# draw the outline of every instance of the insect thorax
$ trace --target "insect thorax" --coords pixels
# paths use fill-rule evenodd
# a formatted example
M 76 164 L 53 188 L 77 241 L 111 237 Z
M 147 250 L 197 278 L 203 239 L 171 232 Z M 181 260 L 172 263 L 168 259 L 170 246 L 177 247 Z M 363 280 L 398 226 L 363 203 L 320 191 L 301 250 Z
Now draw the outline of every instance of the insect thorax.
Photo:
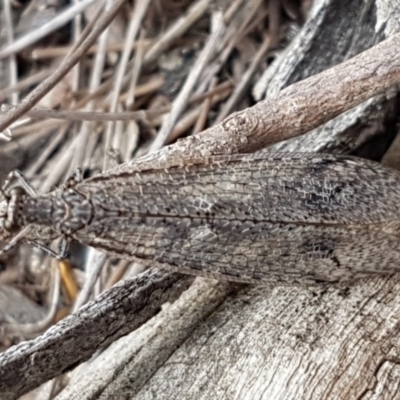
M 86 198 L 74 190 L 69 189 L 64 191 L 58 190 L 48 194 L 31 197 L 26 194 L 20 197 L 19 202 L 18 212 L 14 214 L 14 223 L 20 227 L 32 224 L 42 226 L 49 226 L 57 229 L 60 234 L 69 235 L 84 227 L 90 222 L 92 215 L 92 206 Z

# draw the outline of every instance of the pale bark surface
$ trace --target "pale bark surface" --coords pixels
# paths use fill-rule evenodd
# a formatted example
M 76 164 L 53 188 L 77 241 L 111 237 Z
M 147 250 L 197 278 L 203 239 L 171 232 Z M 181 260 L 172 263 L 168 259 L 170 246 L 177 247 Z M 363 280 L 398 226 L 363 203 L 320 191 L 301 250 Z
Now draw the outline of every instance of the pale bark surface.
M 200 282 L 188 289 L 176 303 L 166 307 L 145 325 L 114 343 L 95 359 L 73 371 L 71 383 L 59 394 L 58 399 L 294 399 L 389 399 L 398 397 L 399 353 L 398 317 L 400 313 L 400 277 L 394 276 L 355 282 L 351 285 L 333 286 L 257 288 L 245 286 L 235 287 L 220 283 Z M 315 13 L 299 37 L 282 58 L 275 75 L 264 89 L 273 93 L 293 82 L 319 72 L 352 56 L 399 31 L 400 6 L 388 1 L 325 1 L 317 2 Z M 90 303 L 77 314 L 68 318 L 34 341 L 19 345 L 2 356 L 13 362 L 7 384 L 12 380 L 11 374 L 25 365 L 27 382 L 19 383 L 21 393 L 88 359 L 101 344 L 106 344 L 136 328 L 155 314 L 162 303 L 176 297 L 187 285 L 182 283 L 176 290 L 159 278 L 160 295 L 141 298 L 139 304 L 133 304 L 134 294 L 127 296 L 129 307 L 122 308 L 121 321 L 114 314 L 106 318 L 105 312 L 114 313 L 113 308 L 96 308 L 103 299 Z M 308 135 L 285 144 L 285 148 L 306 151 L 324 150 L 346 152 L 355 149 L 362 154 L 364 147 L 359 148 L 373 134 L 393 129 L 395 94 L 391 93 L 365 103 Z M 258 104 L 244 119 L 242 130 L 225 122 L 206 134 L 204 143 L 214 146 L 196 148 L 199 138 L 179 143 L 172 148 L 172 153 L 189 150 L 198 156 L 206 149 L 211 153 L 253 151 L 275 141 L 265 138 L 266 124 L 258 120 L 258 110 L 271 116 L 282 111 L 267 100 Z M 315 127 L 327 119 L 322 106 L 330 99 L 326 81 L 320 81 L 320 91 L 328 96 L 313 104 L 306 92 L 293 92 L 295 87 L 286 89 L 278 98 L 282 102 L 290 94 L 304 99 L 304 104 L 288 105 L 287 110 L 295 113 L 299 126 L 277 123 L 280 129 L 271 135 L 287 134 L 286 138 Z M 400 63 L 393 58 L 393 69 L 388 69 L 389 61 L 383 57 L 374 61 L 383 77 L 399 71 Z M 91 326 L 90 332 L 78 330 L 67 339 L 68 324 L 83 328 L 79 321 L 97 320 L 100 324 Z M 356 97 L 339 99 L 337 109 L 329 106 L 331 118 L 340 113 L 355 98 L 353 105 L 360 104 Z M 362 76 L 359 94 L 365 99 L 376 90 L 366 76 Z M 312 123 L 301 120 L 306 103 L 317 111 Z M 346 86 L 342 81 L 348 72 L 332 76 L 331 83 Z M 399 39 L 394 36 L 391 50 L 394 57 L 398 56 Z M 134 312 L 142 306 L 149 306 L 142 318 L 135 318 Z M 171 155 L 170 150 L 161 150 L 157 157 Z M 119 304 L 119 290 L 115 288 L 115 304 Z M 318 78 L 304 87 L 315 88 Z M 125 282 L 119 287 L 128 290 L 130 282 Z M 53 354 L 47 351 L 51 345 L 57 345 Z M 6 399 L 15 398 L 17 392 L 11 392 Z M 145 279 L 155 272 L 146 272 L 141 279 Z M 85 344 L 77 348 L 77 337 Z
M 105 294 L 81 308 L 78 312 L 67 317 L 51 328 L 43 335 L 31 341 L 23 342 L 7 351 L 1 355 L 0 383 L 3 399 L 16 398 L 16 394 L 22 394 L 44 382 L 67 371 L 75 365 L 89 359 L 95 350 L 108 345 L 118 338 L 137 328 L 158 312 L 159 308 L 167 301 L 173 301 L 185 289 L 189 286 L 192 279 L 171 274 L 167 275 L 151 268 L 147 273 L 132 280 L 125 280 L 122 285 L 116 285 Z

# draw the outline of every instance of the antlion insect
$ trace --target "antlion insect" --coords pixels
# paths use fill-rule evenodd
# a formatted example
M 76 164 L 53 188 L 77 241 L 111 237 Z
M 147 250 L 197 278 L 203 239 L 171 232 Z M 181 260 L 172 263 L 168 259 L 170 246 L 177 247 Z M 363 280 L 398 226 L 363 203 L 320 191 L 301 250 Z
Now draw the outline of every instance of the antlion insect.
M 60 238 L 67 242 L 73 240 L 106 252 L 110 255 L 189 274 L 200 275 L 222 280 L 257 283 L 340 281 L 400 271 L 400 224 L 398 209 L 400 202 L 400 174 L 371 161 L 345 156 L 306 154 L 257 153 L 252 155 L 219 156 L 210 158 L 204 163 L 192 159 L 190 165 L 160 169 L 154 168 L 139 172 L 132 166 L 98 175 L 86 180 L 74 181 L 48 194 L 36 194 L 20 179 L 11 179 L 3 188 L 7 202 L 3 207 L 0 220 L 3 236 L 10 244 L 5 250 L 23 241 L 38 245 Z

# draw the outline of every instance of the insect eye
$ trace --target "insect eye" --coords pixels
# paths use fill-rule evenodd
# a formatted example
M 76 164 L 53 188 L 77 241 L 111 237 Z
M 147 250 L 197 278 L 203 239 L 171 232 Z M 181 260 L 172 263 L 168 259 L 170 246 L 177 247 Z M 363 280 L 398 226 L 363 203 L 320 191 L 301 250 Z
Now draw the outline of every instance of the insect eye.
M 13 188 L 10 192 L 9 197 L 7 200 L 7 204 L 2 214 L 3 214 L 5 220 L 4 223 L 4 228 L 12 233 L 18 231 L 20 227 L 17 221 L 17 217 L 20 212 L 21 208 L 21 203 L 20 205 L 21 197 L 25 195 L 25 193 L 22 189 L 18 188 Z

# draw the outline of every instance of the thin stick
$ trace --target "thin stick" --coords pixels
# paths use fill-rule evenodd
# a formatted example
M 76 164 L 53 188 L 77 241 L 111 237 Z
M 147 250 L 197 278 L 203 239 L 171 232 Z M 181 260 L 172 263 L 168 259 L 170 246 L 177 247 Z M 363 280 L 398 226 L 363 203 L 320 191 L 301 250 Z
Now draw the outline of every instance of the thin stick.
M 265 36 L 264 40 L 249 67 L 245 72 L 241 80 L 226 103 L 224 105 L 218 117 L 216 122 L 219 123 L 230 114 L 232 110 L 238 102 L 244 92 L 248 86 L 253 75 L 263 60 L 266 54 L 270 47 L 270 36 Z
M 126 69 L 131 52 L 130 44 L 135 40 L 139 32 L 144 17 L 150 3 L 150 0 L 143 0 L 141 1 L 137 1 L 135 9 L 132 15 L 126 36 L 125 43 L 125 47 L 115 76 L 115 80 L 109 107 L 110 112 L 116 112 L 120 93 L 122 88 L 122 82 Z M 115 128 L 115 123 L 111 120 L 107 125 L 106 131 L 105 148 L 103 167 L 105 171 L 108 167 L 108 154 L 110 150 L 112 133 Z
M 144 32 L 145 31 L 141 30 L 138 42 L 139 44 L 135 51 L 134 64 L 131 79 L 125 97 L 125 105 L 127 109 L 131 109 L 135 103 L 135 99 L 138 81 L 143 64 L 144 48 L 142 44 L 144 41 Z
M 6 129 L 11 123 L 15 121 L 36 104 L 68 73 L 92 45 L 100 34 L 110 23 L 115 17 L 119 11 L 125 0 L 115 0 L 115 2 L 107 13 L 101 17 L 93 29 L 77 50 L 55 70 L 55 72 L 29 94 L 25 98 L 15 109 L 10 110 L 0 122 L 0 132 Z
M 175 124 L 186 105 L 191 92 L 192 91 L 209 59 L 214 52 L 219 40 L 223 33 L 225 28 L 223 23 L 222 14 L 219 14 L 216 23 L 215 31 L 213 32 L 203 50 L 199 55 L 197 60 L 186 79 L 185 83 L 173 104 L 172 109 L 161 128 L 149 151 L 152 152 L 161 148 L 167 140 Z
M 350 109 L 400 83 L 400 34 L 399 33 L 345 62 L 290 86 L 276 96 L 258 103 L 254 106 L 233 114 L 220 123 L 199 134 L 180 141 L 177 145 L 164 148 L 135 162 L 141 162 L 143 166 L 156 160 L 178 158 L 185 159 L 187 155 L 204 157 L 208 155 L 246 153 L 256 151 L 278 142 L 304 134 Z
M 96 90 L 100 83 L 104 68 L 106 57 L 106 46 L 109 34 L 109 25 L 99 37 L 99 50 L 96 54 L 93 67 L 91 72 L 91 76 L 89 86 L 89 91 L 92 92 Z M 83 167 L 84 161 L 87 155 L 87 144 L 92 127 L 92 124 L 86 122 L 82 124 L 80 131 L 78 135 L 79 139 L 70 169 L 69 174 L 72 174 L 75 169 Z M 95 106 L 94 101 L 89 102 L 84 110 L 89 111 L 93 111 Z M 106 4 L 105 8 L 107 13 L 111 7 L 111 0 L 106 0 Z
M 11 13 L 11 0 L 4 0 L 4 18 L 5 20 L 7 40 L 9 45 L 13 43 L 14 39 L 13 25 Z M 18 80 L 17 65 L 15 54 L 9 54 L 9 70 L 10 82 L 9 86 L 16 86 Z M 17 92 L 14 92 L 10 99 L 12 104 L 18 104 L 19 96 Z
M 161 35 L 159 39 L 155 41 L 153 46 L 147 51 L 144 60 L 145 65 L 157 59 L 176 39 L 180 37 L 198 20 L 209 10 L 211 0 L 200 0 L 191 7 L 184 16 L 176 21 L 168 30 Z
M 200 113 L 193 130 L 192 134 L 196 134 L 204 130 L 204 125 L 205 127 L 207 119 L 212 103 L 212 97 L 207 97 L 203 102 L 200 107 Z M 211 81 L 209 90 L 214 90 L 216 86 L 218 81 L 216 77 Z
M 86 8 L 96 1 L 94 0 L 86 0 L 79 3 L 68 8 L 52 19 L 49 22 L 34 30 L 29 32 L 22 37 L 5 47 L 0 51 L 0 60 L 18 52 L 31 45 L 42 38 L 46 36 L 50 33 L 69 22 L 72 18 L 86 9 Z
M 167 113 L 170 109 L 170 107 L 164 107 L 156 110 L 143 110 L 119 112 L 82 111 L 70 111 L 68 110 L 62 111 L 47 109 L 34 109 L 27 111 L 26 115 L 34 118 L 43 119 L 54 119 L 72 121 L 120 121 L 141 120 L 145 120 Z M 0 116 L 3 114 L 1 111 Z
M 72 46 L 70 44 L 65 46 L 56 46 L 49 48 L 34 48 L 29 56 L 29 53 L 26 57 L 30 56 L 34 60 L 39 60 L 53 58 L 61 57 L 65 57 L 70 51 Z M 111 42 L 107 44 L 107 52 L 121 52 L 125 46 L 121 43 Z M 90 55 L 95 54 L 98 50 L 98 46 L 95 44 L 88 50 L 86 54 Z M 146 49 L 152 44 L 152 40 L 146 38 L 141 45 Z M 129 44 L 132 51 L 136 50 L 139 45 L 138 41 Z
M 47 77 L 53 72 L 53 68 L 47 68 L 40 71 L 18 81 L 15 85 L 11 85 L 1 90 L 0 91 L 0 102 L 5 100 L 4 99 L 8 96 L 19 91 L 21 91 L 41 81 Z

